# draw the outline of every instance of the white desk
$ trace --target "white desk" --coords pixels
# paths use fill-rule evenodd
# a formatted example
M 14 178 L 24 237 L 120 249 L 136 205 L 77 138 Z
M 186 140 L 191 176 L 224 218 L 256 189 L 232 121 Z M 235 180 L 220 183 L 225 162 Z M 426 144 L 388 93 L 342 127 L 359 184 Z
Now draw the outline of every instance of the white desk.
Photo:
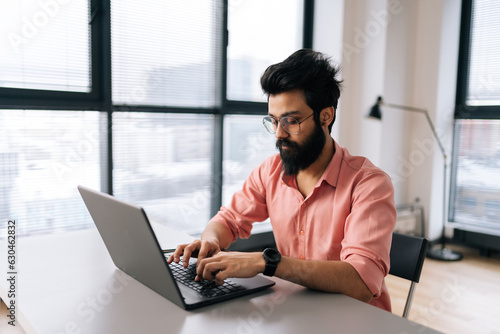
M 88 333 L 94 334 L 129 333 L 215 333 L 219 334 L 240 333 L 333 333 L 437 333 L 435 331 L 343 295 L 316 292 L 274 277 L 277 284 L 267 291 L 192 311 L 185 311 L 115 268 L 96 230 L 89 230 L 47 236 L 18 239 L 18 282 L 17 319 L 28 333 L 59 334 Z M 0 297 L 5 300 L 7 291 L 5 254 L 6 242 L 0 242 Z M 161 233 L 160 242 L 163 248 L 174 247 L 184 236 L 164 228 L 154 229 Z

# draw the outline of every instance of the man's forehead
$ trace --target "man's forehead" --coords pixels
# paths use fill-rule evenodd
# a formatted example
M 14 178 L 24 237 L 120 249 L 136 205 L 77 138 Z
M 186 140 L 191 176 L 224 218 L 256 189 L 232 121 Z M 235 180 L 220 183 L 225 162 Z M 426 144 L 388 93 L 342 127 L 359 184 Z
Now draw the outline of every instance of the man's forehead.
M 305 99 L 303 92 L 299 90 L 294 90 L 292 91 L 284 92 L 279 94 L 271 95 L 270 94 L 268 104 L 269 114 L 276 117 L 289 116 L 299 116 L 310 111 Z
M 303 112 L 297 110 L 285 111 L 280 113 L 279 111 L 274 112 L 271 110 L 269 110 L 268 114 L 271 116 L 277 117 L 294 116 L 300 116 Z

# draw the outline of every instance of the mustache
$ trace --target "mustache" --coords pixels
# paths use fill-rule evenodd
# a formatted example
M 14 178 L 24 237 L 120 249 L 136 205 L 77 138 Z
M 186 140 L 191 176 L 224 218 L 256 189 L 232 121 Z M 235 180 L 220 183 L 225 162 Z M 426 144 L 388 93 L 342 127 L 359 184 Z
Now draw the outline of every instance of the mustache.
M 291 148 L 298 148 L 299 146 L 298 144 L 285 138 L 281 139 L 276 140 L 276 148 L 280 150 L 281 150 L 283 145 L 287 146 Z

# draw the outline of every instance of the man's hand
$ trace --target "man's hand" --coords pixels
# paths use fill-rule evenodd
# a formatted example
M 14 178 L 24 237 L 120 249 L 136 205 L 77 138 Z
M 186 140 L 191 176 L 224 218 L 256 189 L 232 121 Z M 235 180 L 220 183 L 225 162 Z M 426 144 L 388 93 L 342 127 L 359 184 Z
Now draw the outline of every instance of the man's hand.
M 207 257 L 201 260 L 198 260 L 196 281 L 204 279 L 207 280 L 211 280 L 215 279 L 215 283 L 219 285 L 223 284 L 224 280 L 231 277 L 240 278 L 249 278 L 263 272 L 265 268 L 265 260 L 260 252 L 255 253 L 239 252 L 219 252 L 211 257 Z
M 173 261 L 179 263 L 181 255 L 183 257 L 183 266 L 187 267 L 191 256 L 198 258 L 198 261 L 213 256 L 221 251 L 219 244 L 216 240 L 199 240 L 197 239 L 188 244 L 182 244 L 178 246 L 173 254 L 169 257 L 167 261 L 169 264 Z

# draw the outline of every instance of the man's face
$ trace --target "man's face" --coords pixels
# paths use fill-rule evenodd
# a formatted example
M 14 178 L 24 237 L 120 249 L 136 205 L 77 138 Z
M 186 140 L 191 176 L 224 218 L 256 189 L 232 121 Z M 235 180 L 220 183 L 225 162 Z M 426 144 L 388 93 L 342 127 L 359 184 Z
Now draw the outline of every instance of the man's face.
M 299 171 L 307 168 L 317 160 L 323 149 L 326 140 L 326 136 L 322 127 L 314 122 L 314 117 L 308 117 L 313 114 L 313 110 L 306 104 L 304 93 L 300 89 L 269 96 L 269 116 L 278 119 L 286 116 L 290 116 L 301 122 L 300 127 L 300 132 L 297 134 L 291 134 L 287 132 L 279 125 L 276 130 L 276 146 L 279 150 L 283 165 L 284 170 L 286 175 L 296 175 Z

